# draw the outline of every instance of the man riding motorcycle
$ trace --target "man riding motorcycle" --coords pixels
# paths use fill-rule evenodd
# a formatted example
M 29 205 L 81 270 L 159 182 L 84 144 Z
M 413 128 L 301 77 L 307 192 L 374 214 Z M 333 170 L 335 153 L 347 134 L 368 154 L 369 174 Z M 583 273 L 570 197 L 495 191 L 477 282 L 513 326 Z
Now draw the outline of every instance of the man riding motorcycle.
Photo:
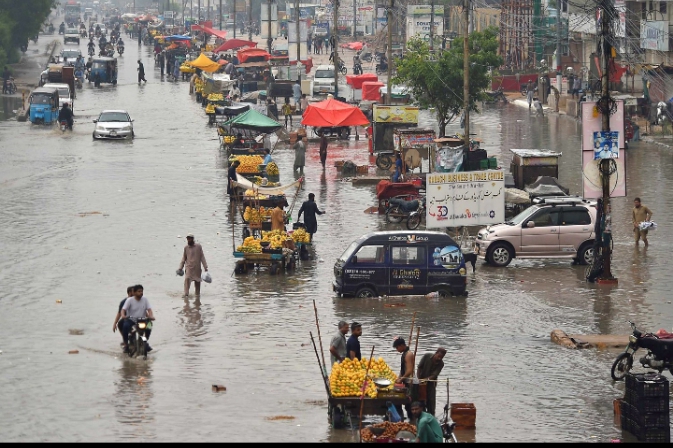
M 360 57 L 360 52 L 357 52 L 353 57 L 353 71 L 355 75 L 362 74 L 362 67 Z
M 95 54 L 95 45 L 93 41 L 90 41 L 88 44 L 88 54 L 91 55 Z
M 59 34 L 64 34 L 65 30 L 65 22 L 62 22 L 59 26 Z
M 106 44 L 107 44 L 107 40 L 105 36 L 104 35 L 100 37 L 99 42 L 99 47 L 102 49 L 104 49 Z
M 72 111 L 69 107 L 69 103 L 65 102 L 59 112 L 58 119 L 59 123 L 65 120 L 68 124 L 68 129 L 71 130 L 73 129 L 74 115 Z
M 117 41 L 117 51 L 120 55 L 123 53 L 124 49 L 124 43 L 122 37 L 120 36 Z

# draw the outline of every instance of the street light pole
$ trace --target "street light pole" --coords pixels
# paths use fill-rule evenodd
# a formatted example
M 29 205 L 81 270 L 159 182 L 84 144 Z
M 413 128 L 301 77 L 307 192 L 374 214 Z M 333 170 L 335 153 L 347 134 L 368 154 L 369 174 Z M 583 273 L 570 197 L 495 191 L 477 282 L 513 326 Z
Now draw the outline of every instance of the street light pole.
M 273 40 L 271 36 L 271 4 L 272 0 L 268 0 L 268 33 L 267 40 L 268 48 L 268 52 L 271 53 L 272 49 L 272 44 Z
M 334 54 L 333 62 L 334 66 L 335 92 L 334 94 L 335 100 L 338 96 L 338 85 L 339 66 L 338 43 L 338 16 L 339 0 L 333 0 L 333 18 L 334 26 L 333 33 L 330 40 L 333 41 L 333 56 Z
M 435 15 L 434 14 L 434 0 L 431 0 L 431 10 L 430 31 L 430 42 L 429 47 L 432 52 L 434 49 L 434 43 L 433 45 L 434 37 L 434 19 Z
M 386 90 L 386 102 L 391 105 L 391 91 L 392 87 L 391 83 L 393 58 L 392 57 L 392 26 L 393 16 L 394 0 L 389 0 L 389 5 L 387 13 L 387 24 L 388 32 L 387 39 L 388 37 L 387 49 L 388 57 L 387 55 L 388 62 Z
M 222 30 L 222 17 L 223 13 L 222 8 L 222 0 L 220 0 L 219 3 L 219 29 Z
M 464 40 L 463 44 L 464 58 L 464 81 L 463 85 L 464 95 L 464 140 L 465 150 L 468 151 L 470 147 L 469 118 L 470 107 L 469 92 L 469 18 L 470 0 L 464 0 L 463 23 L 463 34 Z
M 297 45 L 297 78 L 301 83 L 301 74 L 300 70 L 301 58 L 300 59 L 301 51 L 301 37 L 300 30 L 301 32 L 300 23 L 300 19 L 299 0 L 295 0 L 296 15 L 296 19 L 297 23 L 296 22 Z
M 233 37 L 236 38 L 236 29 L 237 25 L 236 21 L 237 17 L 237 0 L 233 0 Z
M 249 9 L 248 10 L 249 14 L 248 21 L 249 21 L 248 26 L 248 40 L 252 42 L 252 0 L 247 0 L 248 2 Z
M 353 0 L 353 25 L 352 36 L 354 37 L 356 36 L 357 20 L 357 4 L 356 0 Z

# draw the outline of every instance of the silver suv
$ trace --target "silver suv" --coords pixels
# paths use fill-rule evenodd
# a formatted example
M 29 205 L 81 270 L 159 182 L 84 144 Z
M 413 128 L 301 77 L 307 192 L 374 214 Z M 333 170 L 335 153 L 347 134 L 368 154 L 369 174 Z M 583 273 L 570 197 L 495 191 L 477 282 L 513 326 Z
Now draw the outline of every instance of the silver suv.
M 489 226 L 478 232 L 475 249 L 479 258 L 494 266 L 501 267 L 507 266 L 513 258 L 547 258 L 570 259 L 577 263 L 584 264 L 592 263 L 593 255 L 594 232 L 596 216 L 596 203 L 577 197 L 547 197 L 535 201 L 533 205 L 505 223 Z

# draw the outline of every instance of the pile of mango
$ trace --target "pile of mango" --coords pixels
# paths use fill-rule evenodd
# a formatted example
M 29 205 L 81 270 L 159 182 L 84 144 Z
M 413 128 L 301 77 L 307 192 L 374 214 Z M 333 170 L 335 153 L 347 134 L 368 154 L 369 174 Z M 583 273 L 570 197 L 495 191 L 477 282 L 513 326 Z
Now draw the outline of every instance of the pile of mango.
M 281 230 L 276 230 L 268 232 L 262 232 L 262 242 L 270 242 L 269 247 L 272 249 L 280 249 L 284 247 L 284 243 L 287 238 L 287 233 Z
M 197 92 L 202 92 L 203 90 L 204 85 L 203 81 L 199 78 L 196 78 L 194 84 L 196 93 Z
M 253 223 L 260 223 L 265 220 L 271 216 L 271 209 L 262 206 L 258 209 L 253 207 L 247 206 L 244 211 L 243 217 L 246 222 Z
M 292 239 L 296 242 L 305 243 L 309 243 L 310 241 L 310 236 L 306 231 L 304 228 L 299 228 L 295 230 L 294 230 L 292 234 Z
M 231 135 L 228 135 L 223 137 L 223 141 L 227 144 L 230 144 L 234 142 L 235 138 L 235 137 Z
M 187 63 L 185 61 L 180 67 L 180 72 L 185 73 L 195 73 L 196 69 Z
M 211 102 L 219 102 L 224 101 L 224 95 L 220 93 L 212 93 L 208 95 L 207 100 Z
M 251 236 L 244 239 L 243 244 L 237 247 L 237 252 L 252 253 L 262 253 L 261 240 L 255 238 Z
M 262 157 L 257 155 L 241 155 L 235 159 L 240 161 L 240 165 L 236 170 L 237 173 L 246 174 L 250 174 L 259 173 L 259 165 L 263 163 Z
M 350 360 L 348 358 L 340 363 L 335 363 L 332 367 L 329 379 L 331 393 L 335 397 L 361 396 L 368 362 L 366 358 Z M 369 378 L 365 392 L 366 396 L 374 399 L 377 395 L 377 389 L 372 379 L 380 378 L 384 378 L 393 382 L 397 377 L 383 359 L 384 358 L 372 359 L 369 374 Z
M 205 113 L 208 114 L 214 114 L 216 113 L 215 106 L 211 103 L 210 103 L 206 106 L 205 110 Z
M 267 195 L 259 194 L 252 190 L 253 189 L 249 189 L 245 191 L 244 196 L 251 198 L 254 198 L 260 200 L 264 199 L 268 199 L 270 197 Z
M 277 175 L 279 174 L 279 170 L 278 167 L 275 162 L 271 162 L 267 165 L 266 170 L 267 174 L 270 175 Z

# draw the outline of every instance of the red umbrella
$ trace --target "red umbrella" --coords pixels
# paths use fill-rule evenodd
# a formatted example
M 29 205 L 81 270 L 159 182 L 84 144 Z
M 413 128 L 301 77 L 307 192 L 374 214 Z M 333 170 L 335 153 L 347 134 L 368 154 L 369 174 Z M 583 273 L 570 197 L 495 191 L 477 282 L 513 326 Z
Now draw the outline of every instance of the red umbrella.
M 309 105 L 304 113 L 301 124 L 306 126 L 323 127 L 356 126 L 361 126 L 370 125 L 369 121 L 358 107 L 350 105 L 331 98 L 314 104 Z

